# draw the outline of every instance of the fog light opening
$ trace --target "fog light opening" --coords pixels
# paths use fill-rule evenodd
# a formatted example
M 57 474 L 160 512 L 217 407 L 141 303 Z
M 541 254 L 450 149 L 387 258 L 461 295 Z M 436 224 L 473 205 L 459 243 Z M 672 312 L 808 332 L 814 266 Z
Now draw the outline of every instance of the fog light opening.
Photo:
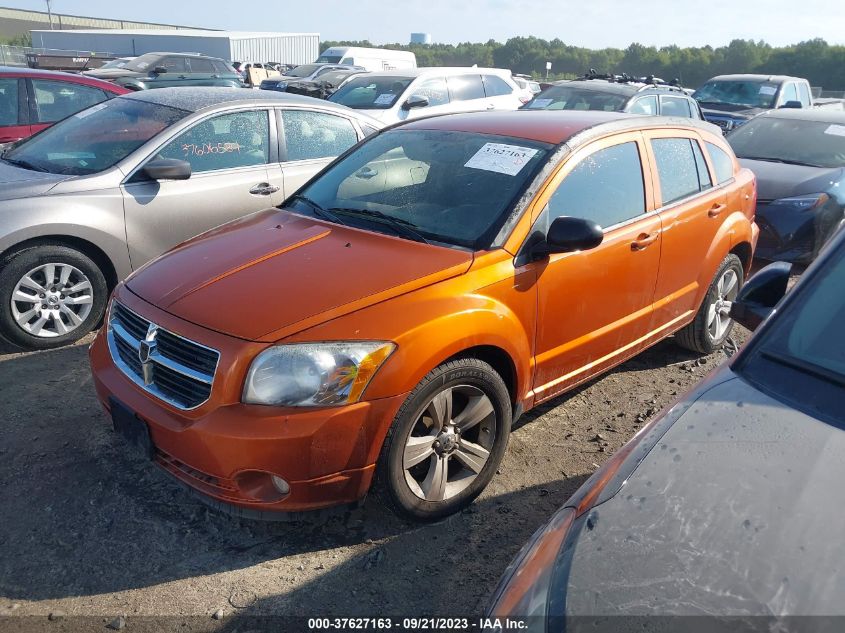
M 285 480 L 280 477 L 274 475 L 270 477 L 273 485 L 278 492 L 284 495 L 289 494 L 290 490 L 290 486 Z

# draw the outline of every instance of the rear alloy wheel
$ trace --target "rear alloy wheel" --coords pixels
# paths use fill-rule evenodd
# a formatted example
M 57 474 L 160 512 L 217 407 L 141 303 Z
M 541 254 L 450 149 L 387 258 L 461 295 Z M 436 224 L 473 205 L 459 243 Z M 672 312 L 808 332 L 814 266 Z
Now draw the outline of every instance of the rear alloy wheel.
M 435 520 L 456 512 L 470 504 L 492 478 L 505 451 L 511 423 L 511 406 L 509 394 L 501 378 L 489 364 L 474 358 L 464 358 L 444 364 L 430 373 L 409 396 L 398 413 L 385 441 L 379 466 L 379 479 L 388 502 L 399 513 L 410 518 L 423 521 Z
M 61 246 L 44 245 L 23 250 L 14 254 L 3 263 L 4 279 L 0 281 L 0 330 L 5 338 L 26 349 L 50 349 L 78 340 L 92 329 L 99 321 L 104 311 L 107 289 L 104 277 L 96 265 L 85 255 L 73 249 Z
M 675 339 L 678 344 L 693 351 L 708 354 L 720 348 L 730 335 L 734 323 L 729 313 L 731 304 L 736 298 L 743 282 L 743 270 L 741 262 L 735 254 L 729 254 L 723 261 L 716 273 L 694 321 L 676 334 Z

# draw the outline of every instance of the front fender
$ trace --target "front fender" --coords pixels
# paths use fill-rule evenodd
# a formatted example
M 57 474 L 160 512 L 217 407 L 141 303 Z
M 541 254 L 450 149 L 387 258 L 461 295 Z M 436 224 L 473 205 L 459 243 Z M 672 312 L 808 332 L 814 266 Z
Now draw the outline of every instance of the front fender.
M 742 243 L 747 243 L 753 249 L 756 242 L 756 233 L 754 229 L 754 225 L 745 214 L 740 211 L 735 211 L 723 221 L 715 237 L 712 241 L 709 249 L 699 270 L 698 279 L 698 291 L 694 305 L 700 306 L 709 288 L 711 282 L 726 254 Z

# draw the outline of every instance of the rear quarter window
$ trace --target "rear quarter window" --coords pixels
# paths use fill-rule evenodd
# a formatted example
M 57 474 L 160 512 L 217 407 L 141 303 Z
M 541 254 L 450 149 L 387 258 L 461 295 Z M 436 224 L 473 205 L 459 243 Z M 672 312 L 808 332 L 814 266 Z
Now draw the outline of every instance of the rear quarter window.
M 717 184 L 721 184 L 733 178 L 734 176 L 734 166 L 733 161 L 729 154 L 715 144 L 707 142 L 706 147 L 714 168 Z

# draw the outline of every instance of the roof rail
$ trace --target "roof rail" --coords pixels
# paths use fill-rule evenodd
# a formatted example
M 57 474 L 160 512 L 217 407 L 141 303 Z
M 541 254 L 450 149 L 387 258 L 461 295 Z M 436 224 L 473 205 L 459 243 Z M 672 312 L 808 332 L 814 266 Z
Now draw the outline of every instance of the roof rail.
M 664 87 L 668 89 L 675 88 L 679 91 L 684 92 L 680 86 L 680 81 L 677 77 L 668 82 L 660 78 L 653 75 L 642 77 L 631 76 L 626 73 L 616 74 L 605 73 L 601 74 L 591 68 L 588 72 L 575 80 L 605 80 L 614 83 L 633 83 L 646 84 L 642 89 L 653 87 Z

